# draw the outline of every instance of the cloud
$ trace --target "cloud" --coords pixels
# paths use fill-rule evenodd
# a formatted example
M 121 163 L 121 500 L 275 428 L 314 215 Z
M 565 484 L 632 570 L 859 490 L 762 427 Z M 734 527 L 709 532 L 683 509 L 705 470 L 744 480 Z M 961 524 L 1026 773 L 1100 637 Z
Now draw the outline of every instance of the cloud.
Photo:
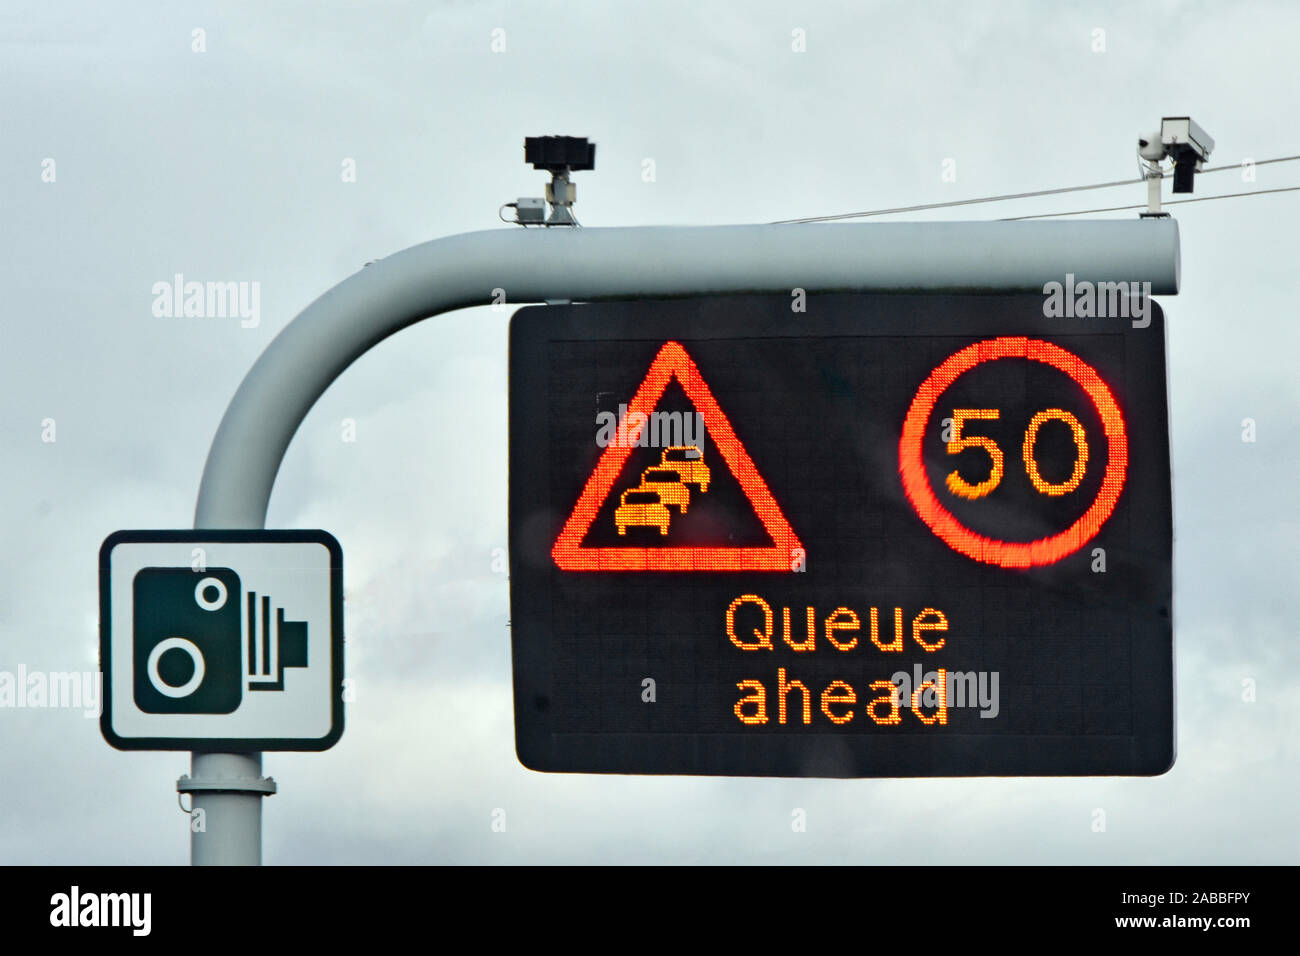
M 254 4 L 226 5 L 206 18 L 207 52 L 191 52 L 191 21 L 163 4 L 129 21 L 83 6 L 30 5 L 5 43 L 5 232 L 0 244 L 6 342 L 0 353 L 5 506 L 0 512 L 0 665 L 82 670 L 93 657 L 98 543 L 113 529 L 188 526 L 206 450 L 227 401 L 257 355 L 296 312 L 366 261 L 434 236 L 495 227 L 498 204 L 542 191 L 543 177 L 522 166 L 521 137 L 545 133 L 589 135 L 599 143 L 599 167 L 578 177 L 579 215 L 586 225 L 760 221 L 1111 180 L 1134 175 L 1133 139 L 1167 112 L 1188 111 L 1216 137 L 1223 162 L 1293 153 L 1277 123 L 1300 99 L 1291 46 L 1300 15 L 1286 4 L 1134 10 L 1120 3 L 1055 12 L 1039 4 L 874 6 L 686 3 L 637 11 L 581 1 L 559 11 L 465 4 L 374 10 L 327 4 L 309 22 Z M 1289 195 L 1175 207 L 1182 227 L 1184 294 L 1167 300 L 1175 478 L 1179 758 L 1171 774 L 1155 779 L 829 781 L 538 775 L 514 760 L 507 584 L 491 563 L 506 540 L 505 314 L 478 308 L 420 324 L 383 343 L 347 371 L 311 412 L 288 452 L 271 501 L 270 526 L 328 528 L 345 544 L 349 668 L 359 682 L 343 742 L 326 754 L 267 754 L 281 792 L 266 802 L 266 862 L 524 862 L 1295 863 L 1297 646 L 1296 345 Z M 189 839 L 173 787 L 187 754 L 119 754 L 79 714 L 0 711 L 0 858 L 12 863 L 185 862 Z M 178 272 L 202 280 L 261 282 L 263 323 L 153 317 L 151 285 Z M 1080 196 L 938 212 L 926 218 L 977 218 L 1143 201 L 1139 186 Z M 1197 181 L 1198 195 L 1241 188 L 1231 171 Z M 1293 184 L 1295 166 L 1260 167 L 1259 186 Z M 507 30 L 507 53 L 491 52 L 491 30 Z M 1259 423 L 1255 444 L 1239 438 L 1244 417 Z M 792 29 L 807 30 L 807 53 L 791 51 Z M 42 159 L 56 159 L 57 182 L 41 182 Z M 1106 29 L 1106 53 L 1089 49 L 1095 27 Z M 43 419 L 57 420 L 57 442 L 41 441 Z M 356 159 L 357 182 L 340 180 L 345 158 Z M 355 421 L 357 442 L 340 440 L 342 419 Z M 640 178 L 645 157 L 656 160 L 657 182 Z M 1257 681 L 1256 702 L 1242 701 L 1244 679 Z M 940 178 L 944 159 L 955 159 L 956 182 Z

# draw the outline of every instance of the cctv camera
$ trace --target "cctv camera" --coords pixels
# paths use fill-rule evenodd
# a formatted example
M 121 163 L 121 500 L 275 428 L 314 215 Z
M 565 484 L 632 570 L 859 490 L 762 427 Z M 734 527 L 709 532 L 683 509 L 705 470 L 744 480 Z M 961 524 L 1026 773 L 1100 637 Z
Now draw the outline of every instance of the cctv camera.
M 1208 160 L 1214 147 L 1214 141 L 1196 124 L 1186 117 L 1164 117 L 1162 121 L 1161 133 L 1159 138 L 1171 157 L 1177 161 L 1200 162 Z
M 1208 159 L 1214 147 L 1214 141 L 1196 124 L 1187 117 L 1164 117 L 1162 121 L 1161 142 L 1175 163 L 1174 193 L 1189 193 L 1193 191 L 1194 173 L 1203 167 L 1203 162 Z
M 1138 153 L 1142 159 L 1152 162 L 1158 162 L 1166 156 L 1166 150 L 1162 140 L 1162 134 L 1158 131 L 1138 138 Z

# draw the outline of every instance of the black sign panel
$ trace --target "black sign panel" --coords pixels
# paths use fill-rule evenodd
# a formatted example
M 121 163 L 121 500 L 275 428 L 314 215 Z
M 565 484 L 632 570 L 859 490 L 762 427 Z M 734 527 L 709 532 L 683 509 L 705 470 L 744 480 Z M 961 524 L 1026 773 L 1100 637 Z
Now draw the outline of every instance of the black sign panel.
M 1172 523 L 1163 313 L 1151 300 L 1110 297 L 1111 317 L 1063 317 L 1044 295 L 824 295 L 799 298 L 759 296 L 533 307 L 515 313 L 510 337 L 510 557 L 517 752 L 526 767 L 549 771 L 816 776 L 1160 774 L 1174 756 L 1171 603 Z

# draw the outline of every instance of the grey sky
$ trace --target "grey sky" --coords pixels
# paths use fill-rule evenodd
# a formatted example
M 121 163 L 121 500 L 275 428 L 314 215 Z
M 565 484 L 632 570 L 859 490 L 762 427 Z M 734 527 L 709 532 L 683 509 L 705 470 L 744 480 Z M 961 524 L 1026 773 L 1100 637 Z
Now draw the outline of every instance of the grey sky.
M 500 203 L 540 192 L 545 178 L 522 164 L 522 137 L 551 133 L 588 136 L 599 144 L 596 171 L 578 174 L 578 214 L 585 226 L 757 222 L 1134 177 L 1134 139 L 1167 115 L 1191 114 L 1216 140 L 1215 165 L 1298 153 L 1300 9 L 1289 3 L 1044 4 L 1040 3 L 568 3 L 8 4 L 0 15 L 0 195 L 4 346 L 0 351 L 0 447 L 6 449 L 0 517 L 0 670 L 91 670 L 97 665 L 97 548 L 117 528 L 189 527 L 206 450 L 231 394 L 264 346 L 304 306 L 367 261 L 430 238 L 495 227 Z M 493 549 L 506 547 L 506 312 L 474 308 L 420 324 L 381 344 L 346 372 L 313 409 L 288 452 L 272 498 L 267 527 L 323 527 L 346 552 L 348 671 L 358 682 L 344 740 L 329 753 L 267 755 L 281 792 L 265 802 L 265 862 L 607 862 L 1216 863 L 1300 862 L 1295 803 L 1300 716 L 1297 451 L 1296 193 L 1174 207 L 1182 229 L 1183 291 L 1167 298 L 1175 492 L 1178 763 L 1162 778 L 836 781 L 538 775 L 514 759 L 506 576 L 492 572 Z M 0 863 L 186 863 L 189 834 L 173 788 L 188 754 L 115 752 L 77 711 L 0 710 Z M 155 318 L 151 287 L 173 277 L 260 282 L 262 320 Z M 908 217 L 974 219 L 1142 202 L 1145 189 L 1137 186 Z M 1198 180 L 1197 195 L 1300 184 L 1300 163 L 1260 167 L 1254 185 L 1227 171 Z M 449 448 L 475 452 L 475 470 L 444 468 Z M 356 419 L 358 441 L 339 441 L 341 419 Z M 808 810 L 807 833 L 790 831 L 794 807 Z M 508 812 L 505 834 L 489 828 L 496 807 Z M 1245 417 L 1257 421 L 1257 442 L 1240 440 Z M 1106 810 L 1107 832 L 1092 832 L 1093 808 Z M 807 52 L 792 52 L 792 30 L 806 30 Z M 41 441 L 45 418 L 56 420 L 57 442 Z M 956 182 L 941 180 L 944 159 L 956 160 Z M 1257 701 L 1241 700 L 1246 678 L 1257 681 Z M 193 29 L 205 30 L 206 53 L 193 52 Z M 55 160 L 55 182 L 42 182 L 43 160 Z M 340 180 L 350 157 L 357 182 Z

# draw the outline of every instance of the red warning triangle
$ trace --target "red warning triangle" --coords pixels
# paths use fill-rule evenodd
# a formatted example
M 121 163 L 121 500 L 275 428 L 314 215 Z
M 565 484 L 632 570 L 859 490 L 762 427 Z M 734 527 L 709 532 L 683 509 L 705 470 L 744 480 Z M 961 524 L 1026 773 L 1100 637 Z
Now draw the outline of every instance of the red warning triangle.
M 619 422 L 621 440 L 607 445 L 551 551 L 558 568 L 569 571 L 792 571 L 803 565 L 803 547 L 685 348 L 671 340 L 661 348 L 628 408 L 629 426 Z M 700 415 L 707 430 L 774 544 L 770 546 L 655 546 L 581 547 L 581 543 L 610 493 L 641 432 L 674 376 Z

